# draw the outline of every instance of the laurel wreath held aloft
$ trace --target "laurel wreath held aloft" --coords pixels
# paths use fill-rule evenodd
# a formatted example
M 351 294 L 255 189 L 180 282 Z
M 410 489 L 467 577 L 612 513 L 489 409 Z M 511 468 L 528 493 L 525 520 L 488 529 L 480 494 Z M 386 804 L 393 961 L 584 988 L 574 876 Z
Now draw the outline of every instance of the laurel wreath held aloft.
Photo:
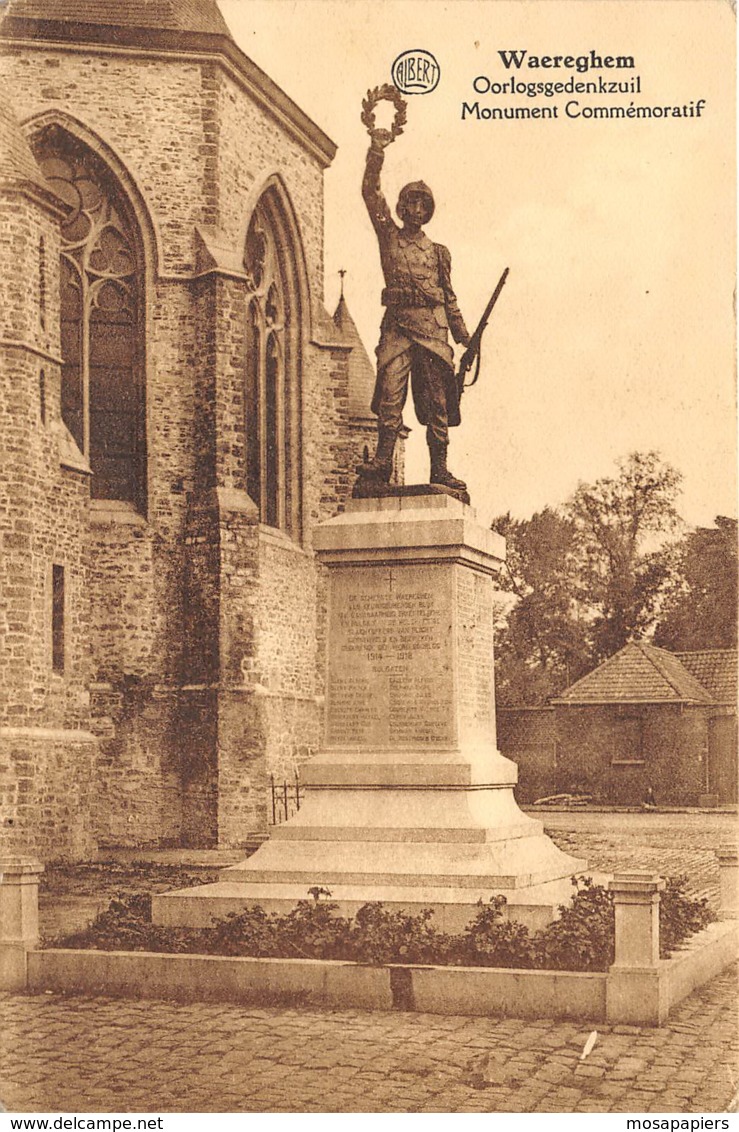
M 361 119 L 371 137 L 386 137 L 389 133 L 389 140 L 392 141 L 403 132 L 403 128 L 407 121 L 407 103 L 395 86 L 391 84 L 384 84 L 367 92 L 367 97 L 363 100 Z M 376 128 L 374 111 L 378 103 L 384 100 L 392 102 L 395 108 L 395 118 L 389 131 Z

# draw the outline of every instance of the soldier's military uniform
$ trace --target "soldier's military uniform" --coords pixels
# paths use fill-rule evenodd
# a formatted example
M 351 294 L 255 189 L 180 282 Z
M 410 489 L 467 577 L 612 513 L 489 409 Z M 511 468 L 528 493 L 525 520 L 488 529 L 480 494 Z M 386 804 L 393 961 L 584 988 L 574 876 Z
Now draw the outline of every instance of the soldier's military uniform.
M 372 147 L 368 153 L 361 192 L 378 238 L 385 285 L 381 298 L 385 309 L 377 352 L 377 379 L 371 408 L 378 417 L 378 446 L 374 461 L 357 469 L 361 474 L 386 481 L 389 477 L 393 450 L 400 429 L 410 375 L 415 409 L 420 423 L 426 426 L 431 459 L 431 480 L 464 489 L 465 485 L 445 470 L 449 427 L 460 424 L 459 391 L 455 377 L 453 351 L 448 341 L 449 329 L 455 341 L 466 345 L 470 339 L 450 281 L 451 259 L 448 248 L 432 242 L 422 230 L 412 234 L 395 224 L 379 183 L 385 153 Z M 427 200 L 426 223 L 434 212 L 432 191 L 421 181 L 406 185 L 400 193 L 397 210 L 402 220 L 405 202 L 414 194 Z

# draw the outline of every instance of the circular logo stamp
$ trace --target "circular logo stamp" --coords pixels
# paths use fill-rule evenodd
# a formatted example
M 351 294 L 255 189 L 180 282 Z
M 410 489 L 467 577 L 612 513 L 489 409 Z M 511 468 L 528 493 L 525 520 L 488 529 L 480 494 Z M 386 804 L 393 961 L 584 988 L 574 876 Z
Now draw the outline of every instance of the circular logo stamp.
M 423 49 L 416 49 L 403 52 L 392 62 L 391 75 L 394 85 L 404 94 L 408 95 L 429 93 L 435 89 L 439 82 L 440 76 L 440 67 L 432 53 Z

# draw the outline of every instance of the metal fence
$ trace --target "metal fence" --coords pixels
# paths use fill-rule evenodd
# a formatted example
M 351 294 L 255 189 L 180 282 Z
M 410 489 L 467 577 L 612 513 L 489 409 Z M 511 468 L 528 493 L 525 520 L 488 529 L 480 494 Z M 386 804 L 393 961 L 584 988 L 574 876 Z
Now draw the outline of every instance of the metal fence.
M 300 809 L 301 801 L 301 788 L 297 770 L 292 781 L 285 780 L 281 783 L 276 782 L 274 775 L 270 775 L 270 789 L 271 797 L 270 824 L 275 825 L 279 824 L 286 820 Z

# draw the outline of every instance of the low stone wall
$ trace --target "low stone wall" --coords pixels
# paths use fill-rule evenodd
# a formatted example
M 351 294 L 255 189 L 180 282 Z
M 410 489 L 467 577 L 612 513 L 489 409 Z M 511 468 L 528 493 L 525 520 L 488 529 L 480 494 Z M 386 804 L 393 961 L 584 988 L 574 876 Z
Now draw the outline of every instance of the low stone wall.
M 696 989 L 714 977 L 736 959 L 739 936 L 739 926 L 736 921 L 722 921 L 708 926 L 704 931 L 688 940 L 667 962 L 668 1012 Z
M 658 1025 L 665 1021 L 672 1006 L 725 968 L 736 958 L 739 940 L 736 921 L 722 921 L 692 939 L 691 946 L 626 985 L 619 981 L 616 995 L 610 986 L 619 973 L 589 973 L 491 968 L 371 966 L 336 961 L 244 958 L 134 952 L 107 952 L 54 949 L 30 951 L 28 955 L 28 989 L 30 993 L 56 992 L 144 998 L 306 1005 L 338 1009 L 388 1010 L 393 1008 L 449 1015 L 544 1017 L 616 1024 Z M 645 980 L 653 984 L 655 994 L 645 987 Z
M 232 958 L 228 957 L 131 952 L 103 952 L 54 949 L 29 952 L 28 960 L 28 989 L 31 994 L 52 991 L 138 998 L 176 999 L 190 1001 L 266 1002 L 316 1005 L 328 1007 L 387 1010 L 393 1007 L 389 969 L 333 961 Z
M 562 1019 L 605 1020 L 607 974 L 488 968 L 430 968 L 412 970 L 413 1009 L 427 1013 L 470 1015 L 497 1015 L 534 1018 L 543 1017 Z
M 645 873 L 621 874 L 610 882 L 615 914 L 615 953 L 613 966 L 606 973 L 392 965 L 379 967 L 336 961 L 275 959 L 38 948 L 38 878 L 43 866 L 36 860 L 0 857 L 0 990 L 117 995 L 127 997 L 310 1004 L 334 1008 L 418 1010 L 433 1013 L 568 1018 L 598 1022 L 661 1025 L 672 1007 L 735 961 L 739 947 L 739 852 L 732 846 L 718 852 L 721 875 L 721 919 L 707 927 L 666 960 L 659 957 L 659 902 L 665 881 Z

